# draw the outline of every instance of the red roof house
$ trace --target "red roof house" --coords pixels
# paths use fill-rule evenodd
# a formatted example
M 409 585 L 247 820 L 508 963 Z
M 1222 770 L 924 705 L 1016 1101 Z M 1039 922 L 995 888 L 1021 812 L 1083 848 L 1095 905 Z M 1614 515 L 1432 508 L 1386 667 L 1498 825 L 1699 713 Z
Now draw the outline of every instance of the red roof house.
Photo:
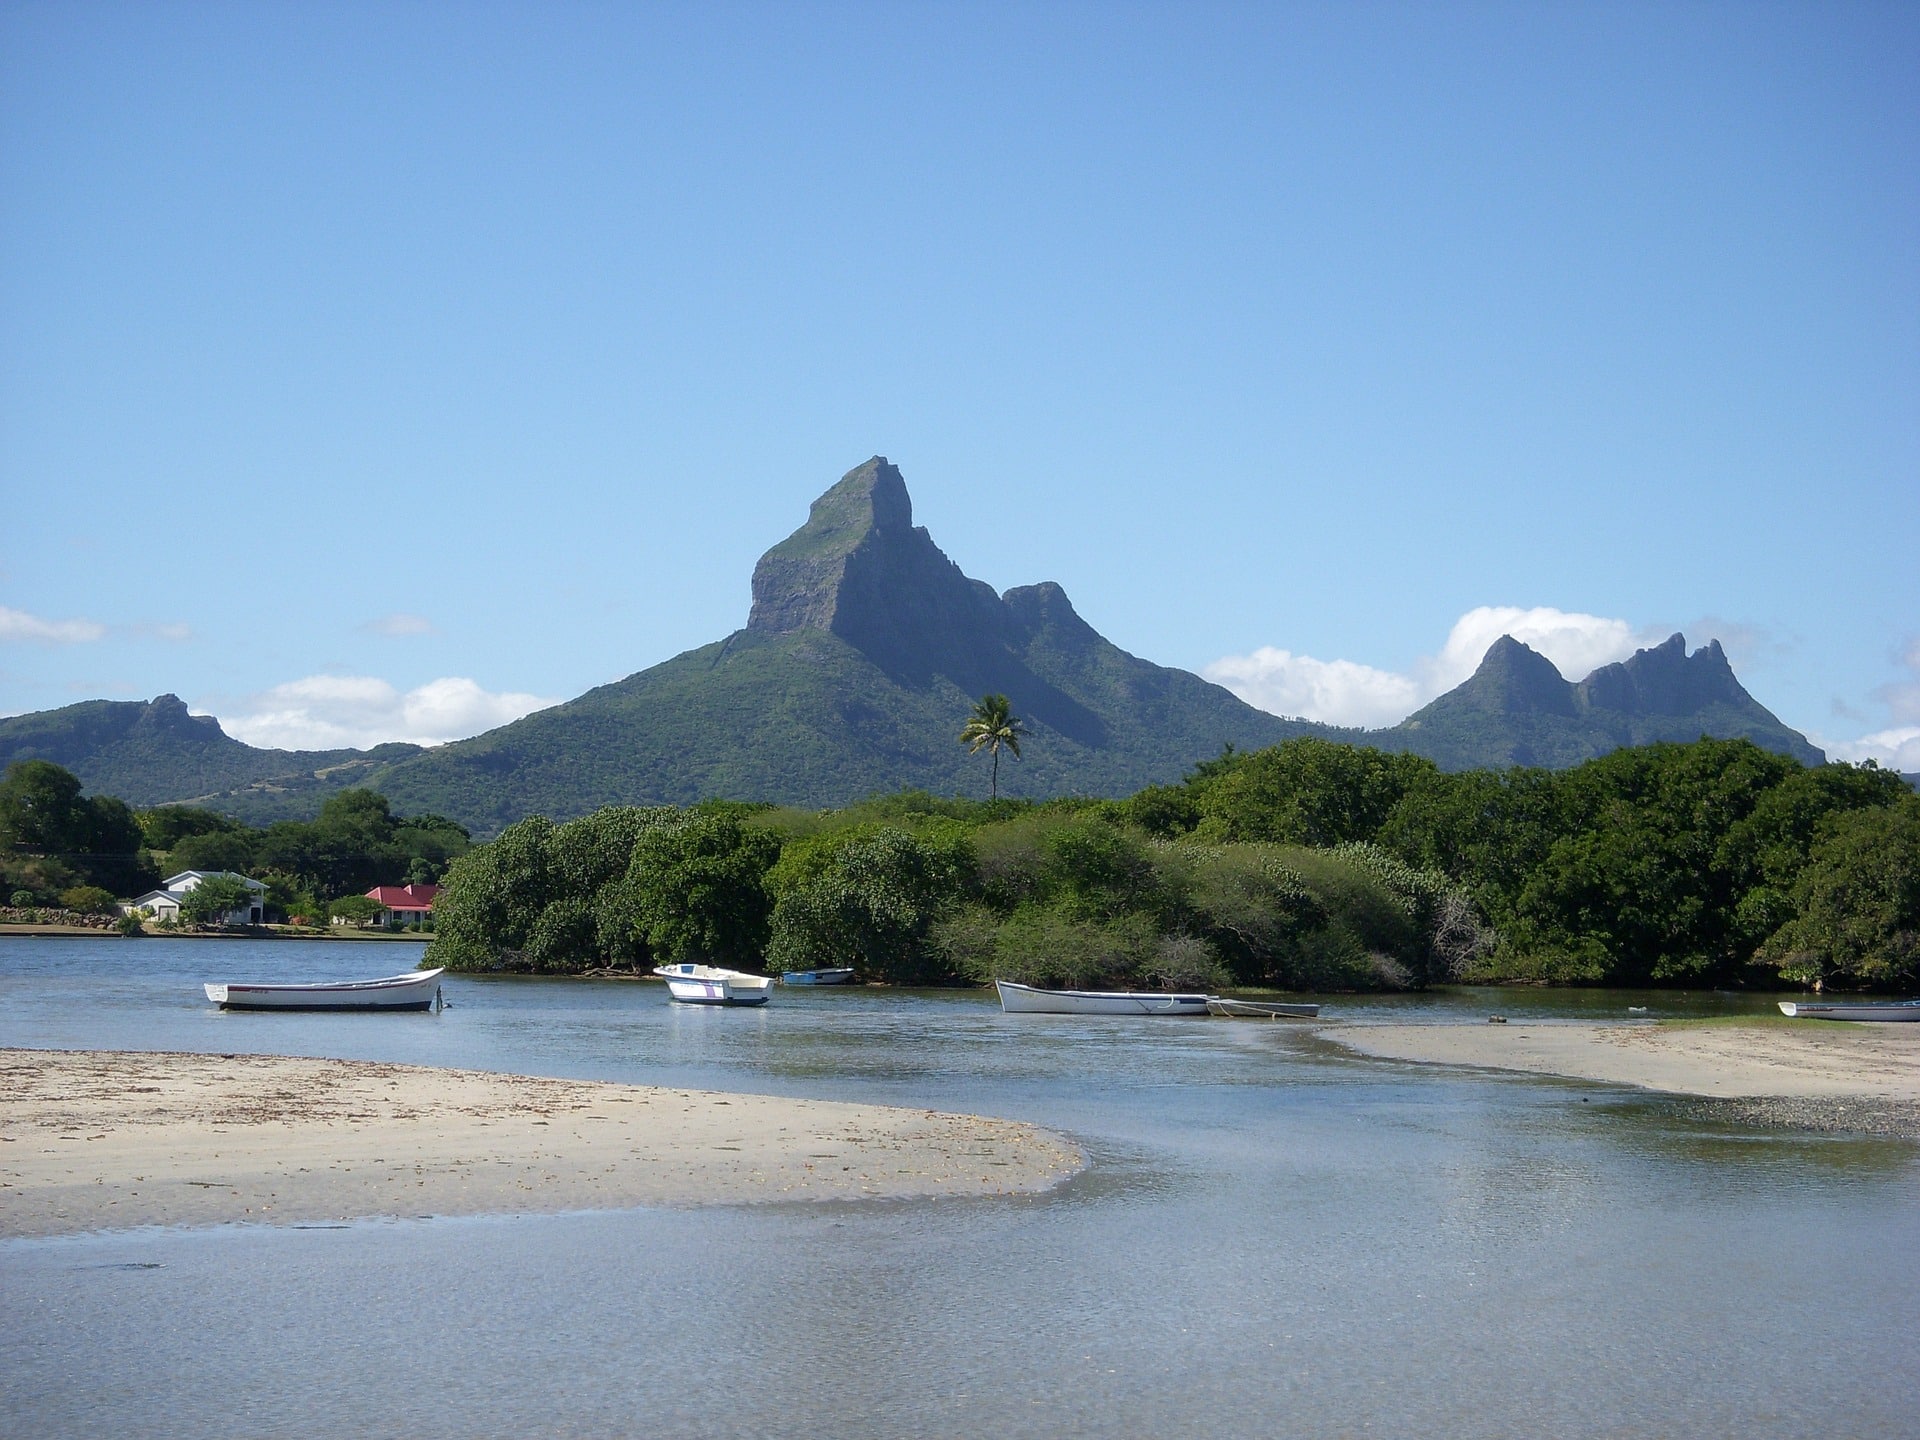
M 377 886 L 364 893 L 381 907 L 381 913 L 372 923 L 378 927 L 420 923 L 430 916 L 434 899 L 441 887 L 431 884 L 409 884 L 404 886 Z

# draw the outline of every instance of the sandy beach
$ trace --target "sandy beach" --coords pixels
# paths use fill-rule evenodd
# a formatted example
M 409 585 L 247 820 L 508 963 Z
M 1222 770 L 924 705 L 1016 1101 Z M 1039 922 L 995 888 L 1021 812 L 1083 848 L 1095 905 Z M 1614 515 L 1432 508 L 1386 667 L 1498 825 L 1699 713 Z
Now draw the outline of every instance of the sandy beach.
M 751 1202 L 1030 1193 L 1058 1184 L 1085 1163 L 1073 1142 L 1028 1124 L 913 1109 L 536 1078 L 375 1063 L 249 1055 L 45 1051 L 0 1049 L 0 1237 L 42 1236 L 145 1225 L 322 1224 L 362 1217 L 502 1213 Z
M 1920 1025 L 1814 1022 L 1802 1025 L 1621 1022 L 1604 1024 L 1365 1025 L 1329 1027 L 1320 1036 L 1365 1055 L 1388 1059 L 1528 1072 L 1750 1104 L 1743 1108 L 1755 1118 L 1846 1129 L 1850 1117 L 1869 1130 L 1920 1136 Z

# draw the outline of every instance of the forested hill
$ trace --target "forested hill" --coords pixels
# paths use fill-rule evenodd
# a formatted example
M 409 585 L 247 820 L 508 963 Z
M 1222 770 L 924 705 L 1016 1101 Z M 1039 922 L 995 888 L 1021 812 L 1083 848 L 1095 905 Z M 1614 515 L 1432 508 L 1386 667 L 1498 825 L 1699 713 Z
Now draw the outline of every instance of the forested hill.
M 1130 655 L 1095 631 L 1051 581 L 999 593 L 964 574 L 914 521 L 904 477 L 881 456 L 850 472 L 812 504 L 806 524 L 764 554 L 754 570 L 748 625 L 732 635 L 484 735 L 427 751 L 396 745 L 358 753 L 253 751 L 167 695 L 149 705 L 98 701 L 0 722 L 0 761 L 41 757 L 68 767 L 93 789 L 146 803 L 192 800 L 254 822 L 316 813 L 327 794 L 345 785 L 372 785 L 402 809 L 451 816 L 483 836 L 536 812 L 563 820 L 612 804 L 684 803 L 717 797 L 822 808 L 911 787 L 945 795 L 983 795 L 986 766 L 956 739 L 971 706 L 985 693 L 1005 694 L 1029 728 L 1021 759 L 1000 765 L 1000 791 L 1014 797 L 1117 796 L 1176 780 L 1228 746 L 1247 752 L 1305 735 L 1426 756 L 1448 771 L 1521 764 L 1565 768 L 1628 745 L 1738 737 L 1813 765 L 1822 755 L 1741 688 L 1716 641 L 1689 655 L 1680 636 L 1570 684 L 1547 659 L 1509 637 L 1494 644 L 1475 676 L 1395 727 L 1367 732 L 1274 717 L 1195 675 Z
M 19 760 L 46 760 L 77 775 L 91 793 L 113 795 L 137 807 L 179 803 L 204 805 L 255 823 L 316 815 L 329 794 L 367 781 L 377 770 L 421 751 L 419 746 L 395 742 L 368 750 L 292 751 L 253 748 L 225 734 L 215 717 L 191 715 L 179 697 L 166 693 L 149 702 L 96 700 L 0 720 L 0 770 Z

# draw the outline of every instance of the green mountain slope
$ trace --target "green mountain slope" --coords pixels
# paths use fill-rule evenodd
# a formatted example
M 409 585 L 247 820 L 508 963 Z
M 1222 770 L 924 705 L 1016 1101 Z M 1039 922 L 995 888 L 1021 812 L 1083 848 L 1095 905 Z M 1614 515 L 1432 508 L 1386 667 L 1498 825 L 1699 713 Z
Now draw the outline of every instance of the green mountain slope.
M 315 814 L 327 794 L 352 785 L 363 784 L 385 766 L 421 751 L 417 745 L 394 743 L 363 751 L 348 749 L 310 752 L 257 749 L 226 735 L 214 717 L 190 715 L 180 698 L 167 694 L 148 702 L 97 700 L 0 720 L 0 768 L 19 760 L 40 759 L 59 764 L 80 778 L 90 793 L 117 796 L 138 807 L 174 803 L 206 804 L 253 823 Z

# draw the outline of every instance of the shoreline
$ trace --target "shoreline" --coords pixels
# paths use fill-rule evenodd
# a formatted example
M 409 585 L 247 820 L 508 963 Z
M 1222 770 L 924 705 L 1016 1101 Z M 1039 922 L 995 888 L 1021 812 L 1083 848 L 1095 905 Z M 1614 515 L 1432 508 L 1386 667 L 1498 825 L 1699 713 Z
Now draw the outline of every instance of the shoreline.
M 1070 1139 L 1028 1123 L 887 1106 L 542 1078 L 384 1063 L 257 1055 L 0 1049 L 0 1241 L 159 1225 L 335 1223 L 365 1218 L 527 1213 L 640 1207 L 1042 1193 L 1084 1169 L 1085 1156 Z
M 1319 1038 L 1366 1058 L 1527 1074 L 1635 1088 L 1705 1103 L 1711 1112 L 1736 1121 L 1824 1131 L 1850 1131 L 1920 1140 L 1920 1026 L 1863 1022 L 1693 1024 L 1683 1021 L 1617 1021 L 1600 1023 L 1423 1024 L 1328 1026 L 1315 1032 Z
M 433 936 L 372 930 L 362 931 L 346 927 L 302 929 L 270 926 L 235 928 L 220 930 L 145 930 L 139 935 L 122 935 L 109 927 L 80 926 L 56 922 L 0 922 L 0 938 L 95 938 L 141 940 L 270 940 L 428 943 Z

